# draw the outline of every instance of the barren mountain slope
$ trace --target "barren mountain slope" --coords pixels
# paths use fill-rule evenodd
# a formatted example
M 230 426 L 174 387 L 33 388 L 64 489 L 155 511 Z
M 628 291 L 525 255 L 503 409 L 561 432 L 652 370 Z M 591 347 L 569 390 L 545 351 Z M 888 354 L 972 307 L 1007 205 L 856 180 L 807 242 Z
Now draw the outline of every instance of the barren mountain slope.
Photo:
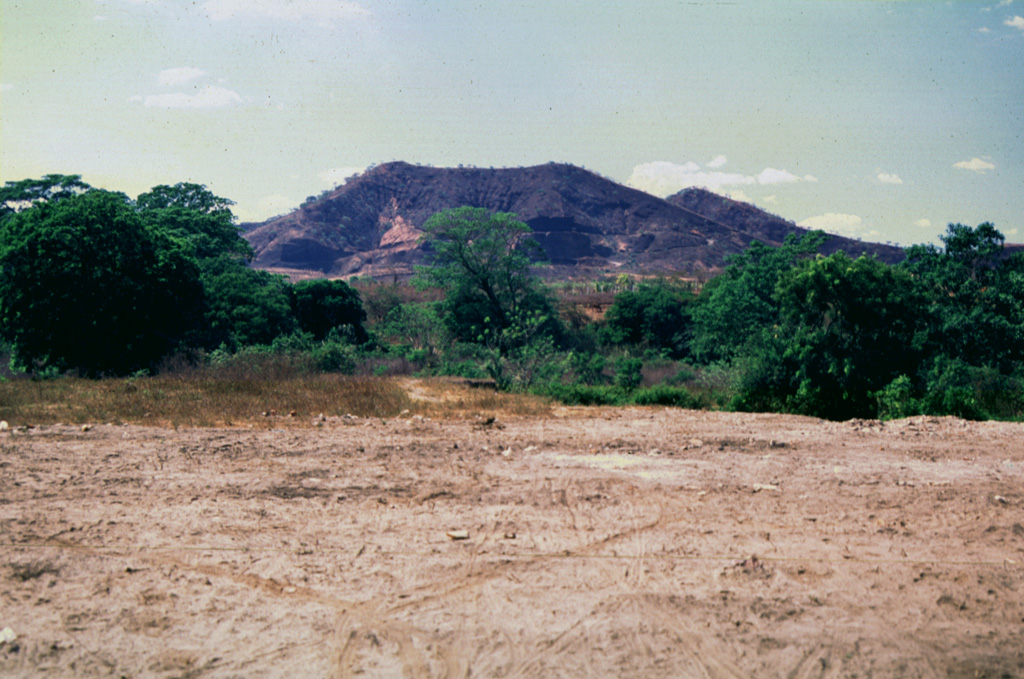
M 549 276 L 625 271 L 642 273 L 685 272 L 720 266 L 727 255 L 744 250 L 754 239 L 777 245 L 774 231 L 757 224 L 758 231 L 748 231 L 716 215 L 705 216 L 689 205 L 670 202 L 618 184 L 579 167 L 553 163 L 529 168 L 497 169 L 420 167 L 400 162 L 378 166 L 292 213 L 252 227 L 245 235 L 257 252 L 255 266 L 299 276 L 408 275 L 415 264 L 423 263 L 427 253 L 419 240 L 421 226 L 438 210 L 465 205 L 515 213 L 530 226 L 549 257 Z M 866 248 L 861 243 L 845 241 L 859 252 Z M 893 258 L 900 251 L 890 247 Z

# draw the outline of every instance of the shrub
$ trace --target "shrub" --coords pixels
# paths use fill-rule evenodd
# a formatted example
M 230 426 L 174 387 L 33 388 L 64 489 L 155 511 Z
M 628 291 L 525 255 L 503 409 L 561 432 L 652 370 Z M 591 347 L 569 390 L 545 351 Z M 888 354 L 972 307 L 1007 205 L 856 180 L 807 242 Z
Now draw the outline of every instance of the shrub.
M 878 404 L 878 418 L 884 420 L 900 419 L 920 414 L 920 401 L 914 397 L 912 380 L 907 375 L 900 375 L 883 389 L 874 394 Z
M 684 388 L 665 385 L 655 385 L 655 386 L 639 389 L 632 394 L 631 401 L 637 405 L 657 405 L 693 409 L 700 408 L 701 405 L 697 398 Z
M 614 382 L 617 387 L 626 390 L 631 390 L 640 386 L 643 380 L 642 367 L 643 369 L 643 363 L 641 359 L 627 356 L 619 357 L 615 362 L 615 375 Z

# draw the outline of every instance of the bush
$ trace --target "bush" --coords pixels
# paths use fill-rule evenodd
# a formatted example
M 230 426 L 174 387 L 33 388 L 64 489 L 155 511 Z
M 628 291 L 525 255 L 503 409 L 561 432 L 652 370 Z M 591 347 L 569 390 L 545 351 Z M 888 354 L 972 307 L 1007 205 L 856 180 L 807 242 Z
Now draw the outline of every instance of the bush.
M 617 387 L 626 390 L 631 390 L 641 386 L 643 379 L 642 369 L 644 364 L 641 359 L 627 356 L 619 357 L 615 362 L 615 373 L 614 382 Z
M 664 385 L 658 385 L 640 389 L 632 393 L 631 402 L 637 405 L 653 405 L 670 406 L 691 409 L 696 409 L 701 407 L 700 401 L 685 388 Z
M 900 419 L 920 414 L 920 401 L 914 397 L 912 380 L 907 375 L 900 375 L 883 389 L 874 394 L 878 404 L 878 418 L 884 420 Z
M 550 397 L 566 405 L 594 406 L 609 405 L 624 405 L 628 399 L 627 393 L 619 387 L 600 385 L 568 384 L 554 383 L 533 388 L 531 393 Z

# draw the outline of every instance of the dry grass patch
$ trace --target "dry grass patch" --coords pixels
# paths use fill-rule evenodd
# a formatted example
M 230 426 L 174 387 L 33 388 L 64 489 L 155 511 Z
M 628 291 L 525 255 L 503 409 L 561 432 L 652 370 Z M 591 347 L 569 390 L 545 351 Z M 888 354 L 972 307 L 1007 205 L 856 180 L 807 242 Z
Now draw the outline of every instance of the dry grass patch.
M 349 377 L 330 375 L 308 375 L 283 379 L 186 377 L 158 377 L 94 380 L 68 378 L 46 381 L 17 380 L 0 384 L 0 418 L 15 426 L 30 424 L 117 422 L 163 426 L 226 426 L 271 422 L 275 427 L 290 420 L 304 424 L 317 414 L 392 417 L 413 406 L 412 400 L 395 381 L 384 378 Z
M 477 416 L 548 416 L 552 414 L 552 401 L 548 398 L 526 394 L 517 394 L 498 392 L 492 382 L 440 377 L 436 378 L 406 378 L 399 382 L 413 400 L 412 412 L 437 419 L 452 419 L 471 418 Z

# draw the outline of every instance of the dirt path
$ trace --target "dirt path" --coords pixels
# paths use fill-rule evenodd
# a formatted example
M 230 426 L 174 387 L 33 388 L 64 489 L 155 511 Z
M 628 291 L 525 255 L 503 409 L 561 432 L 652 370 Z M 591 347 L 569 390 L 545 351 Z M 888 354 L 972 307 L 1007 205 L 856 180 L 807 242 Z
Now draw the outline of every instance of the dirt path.
M 18 639 L 0 645 L 0 676 L 226 677 L 1024 677 L 1024 426 L 926 417 L 897 422 L 828 423 L 806 418 L 661 410 L 563 409 L 554 417 L 485 422 L 335 418 L 319 428 L 278 430 L 165 430 L 115 426 L 40 428 L 0 435 L 0 628 L 10 627 Z

